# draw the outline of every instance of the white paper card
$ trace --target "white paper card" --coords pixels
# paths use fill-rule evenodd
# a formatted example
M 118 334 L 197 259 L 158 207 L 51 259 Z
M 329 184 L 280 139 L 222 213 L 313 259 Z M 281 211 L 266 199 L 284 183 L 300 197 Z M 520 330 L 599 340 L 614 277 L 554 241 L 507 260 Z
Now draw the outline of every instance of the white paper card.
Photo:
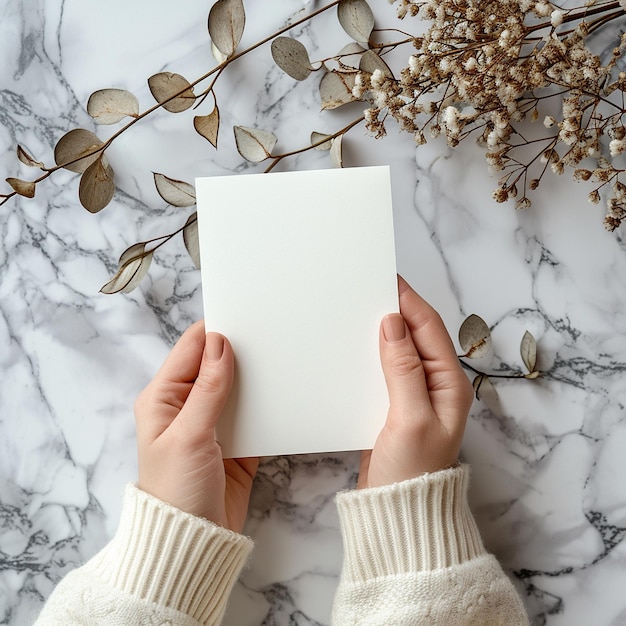
M 196 183 L 203 294 L 206 329 L 223 333 L 231 341 L 236 357 L 235 386 L 216 432 L 225 457 L 262 456 L 372 448 L 386 417 L 388 397 L 379 359 L 378 340 L 380 319 L 386 314 L 398 310 L 398 301 L 389 167 L 354 168 L 201 178 Z

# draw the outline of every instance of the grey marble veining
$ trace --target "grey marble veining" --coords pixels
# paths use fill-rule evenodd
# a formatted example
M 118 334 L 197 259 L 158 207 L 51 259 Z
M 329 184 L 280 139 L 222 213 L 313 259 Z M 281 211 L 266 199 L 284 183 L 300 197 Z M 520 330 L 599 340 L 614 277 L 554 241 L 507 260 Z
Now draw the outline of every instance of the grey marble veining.
M 517 584 L 535 625 L 626 625 L 626 604 L 622 591 L 626 577 L 626 500 L 622 483 L 626 474 L 626 376 L 626 251 L 622 232 L 608 234 L 602 227 L 602 209 L 587 204 L 584 186 L 553 177 L 536 196 L 532 209 L 522 212 L 491 202 L 492 179 L 477 148 L 467 143 L 453 152 L 439 142 L 418 148 L 391 124 L 385 140 L 372 140 L 359 126 L 344 140 L 346 165 L 390 164 L 392 171 L 399 271 L 440 310 L 453 337 L 466 314 L 479 313 L 493 328 L 494 354 L 479 367 L 492 371 L 522 369 L 518 343 L 527 328 L 538 339 L 541 380 L 497 382 L 499 406 L 474 403 L 462 454 L 473 465 L 472 502 L 483 536 Z M 188 217 L 184 210 L 166 206 L 154 189 L 151 171 L 192 182 L 195 176 L 261 170 L 238 157 L 230 128 L 235 123 L 274 131 L 284 152 L 306 145 L 310 131 L 334 132 L 358 115 L 358 106 L 320 114 L 316 76 L 297 84 L 274 68 L 266 45 L 229 69 L 215 87 L 223 120 L 218 153 L 192 131 L 190 115 L 155 114 L 133 128 L 107 151 L 119 186 L 113 203 L 100 214 L 91 216 L 78 205 L 76 175 L 60 172 L 38 186 L 35 200 L 12 200 L 0 209 L 0 624 L 28 625 L 63 574 L 95 553 L 115 531 L 123 485 L 136 476 L 133 402 L 183 330 L 202 314 L 199 278 L 179 238 L 162 247 L 142 285 L 129 295 L 104 296 L 97 291 L 115 271 L 117 256 L 130 244 L 176 230 Z M 0 10 L 0 167 L 3 177 L 31 175 L 14 157 L 17 142 L 49 164 L 59 136 L 77 126 L 96 130 L 83 108 L 91 91 L 112 86 L 133 90 L 145 110 L 152 102 L 145 79 L 158 71 L 179 72 L 191 79 L 213 66 L 206 29 L 206 9 L 192 0 L 84 3 L 79 0 L 6 0 Z M 237 586 L 225 623 L 229 626 L 271 624 L 326 625 L 341 563 L 341 544 L 332 496 L 355 483 L 359 455 L 348 453 L 266 459 L 255 485 L 247 530 L 258 542 L 251 563 Z M 283 0 L 270 4 L 250 2 L 243 46 L 248 46 L 318 3 Z M 315 59 L 331 55 L 349 41 L 330 14 L 294 30 Z M 309 152 L 284 161 L 278 169 L 329 167 L 327 154 Z M 373 2 L 381 25 L 393 19 L 393 8 Z M 111 129 L 96 129 L 104 139 Z

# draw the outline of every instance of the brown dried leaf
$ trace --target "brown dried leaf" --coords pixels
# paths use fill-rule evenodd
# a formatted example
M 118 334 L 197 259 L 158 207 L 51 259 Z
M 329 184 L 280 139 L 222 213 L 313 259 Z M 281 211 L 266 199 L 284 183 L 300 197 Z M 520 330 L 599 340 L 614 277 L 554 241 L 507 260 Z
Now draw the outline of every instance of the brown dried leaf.
M 315 149 L 321 151 L 326 151 L 330 150 L 332 143 L 331 137 L 332 136 L 314 131 L 311 134 L 310 140 L 311 146 L 325 139 L 324 143 L 315 146 Z
M 349 72 L 333 71 L 325 73 L 320 83 L 321 108 L 324 110 L 329 109 L 334 109 L 357 100 L 352 93 L 355 82 L 355 73 Z
M 29 198 L 33 198 L 35 195 L 36 184 L 32 181 L 26 181 L 16 178 L 11 177 L 6 179 L 6 181 L 13 189 L 16 193 L 22 196 Z
M 79 186 L 79 198 L 82 206 L 92 213 L 97 213 L 110 203 L 115 191 L 114 178 L 114 172 L 106 160 L 103 155 L 89 166 L 82 175 Z
M 168 204 L 178 207 L 186 207 L 194 205 L 196 201 L 195 189 L 194 186 L 186 182 L 170 178 L 160 173 L 153 173 L 155 185 L 158 193 Z
M 393 72 L 382 58 L 374 50 L 367 50 L 361 57 L 359 69 L 372 75 L 378 68 L 387 78 L 393 79 L 394 77 Z
M 274 60 L 280 69 L 296 80 L 301 81 L 306 79 L 310 74 L 312 70 L 311 64 L 308 53 L 304 45 L 298 41 L 290 37 L 277 37 L 272 41 L 271 48 L 271 52 Z
M 193 122 L 196 132 L 206 139 L 217 149 L 217 144 L 219 128 L 220 118 L 218 107 L 216 106 L 209 115 L 203 116 L 195 116 Z
M 480 374 L 473 380 L 473 386 L 476 398 L 484 403 L 491 411 L 497 415 L 503 415 L 503 408 L 496 389 L 488 376 L 484 374 Z
M 115 124 L 127 116 L 137 118 L 139 113 L 139 103 L 136 97 L 128 91 L 121 89 L 103 89 L 92 93 L 87 104 L 87 113 L 99 124 Z
M 491 349 L 491 331 L 485 322 L 479 316 L 472 314 L 464 320 L 459 330 L 459 342 L 466 358 L 479 358 L 485 355 Z
M 340 168 L 344 167 L 343 166 L 342 143 L 343 135 L 340 135 L 332 139 L 330 151 L 330 156 L 331 162 L 334 167 Z
M 353 39 L 357 42 L 367 44 L 374 26 L 374 15 L 366 0 L 341 0 L 338 5 L 337 10 L 338 19 L 345 32 Z
M 44 168 L 44 164 L 42 162 L 36 161 L 21 145 L 17 145 L 17 156 L 20 162 L 28 166 L 33 167 Z
M 92 164 L 99 159 L 100 153 L 96 150 L 104 144 L 93 132 L 83 129 L 75 129 L 65 134 L 57 143 L 54 152 L 54 156 L 56 164 L 69 170 L 78 173 L 82 173 Z M 94 153 L 81 159 L 80 157 L 91 152 Z
M 239 126 L 235 126 L 234 131 L 237 149 L 240 155 L 245 159 L 252 162 L 259 162 L 271 157 L 271 152 L 277 141 L 277 137 L 271 132 L 258 129 L 250 128 Z
M 141 242 L 133 245 L 123 252 L 118 263 L 118 270 L 111 280 L 100 289 L 100 293 L 111 294 L 122 292 L 127 293 L 133 290 L 139 283 L 148 271 L 153 255 L 153 251 L 145 252 L 146 242 Z
M 351 42 L 343 47 L 335 57 L 340 65 L 350 67 L 355 69 L 359 68 L 360 59 L 365 50 L 361 45 L 355 42 Z M 328 61 L 324 64 L 329 70 L 333 68 L 331 63 Z
M 158 103 L 164 103 L 163 108 L 168 111 L 174 113 L 178 113 L 186 110 L 194 104 L 195 100 L 195 96 L 191 84 L 182 76 L 175 73 L 163 72 L 151 76 L 148 80 L 148 85 L 153 96 Z M 170 100 L 176 93 L 181 94 Z
M 537 347 L 535 338 L 530 332 L 526 331 L 521 341 L 520 348 L 520 352 L 522 360 L 527 368 L 529 373 L 535 372 L 537 363 Z
M 219 64 L 223 63 L 227 60 L 227 56 L 222 53 L 215 45 L 212 41 L 211 43 L 211 51 L 213 56 Z
M 213 44 L 227 58 L 233 56 L 242 37 L 245 25 L 245 12 L 242 0 L 218 0 L 213 5 L 209 13 L 208 26 L 209 33 Z
M 200 252 L 198 235 L 197 212 L 194 212 L 188 219 L 183 229 L 183 239 L 186 248 L 197 269 L 201 269 Z

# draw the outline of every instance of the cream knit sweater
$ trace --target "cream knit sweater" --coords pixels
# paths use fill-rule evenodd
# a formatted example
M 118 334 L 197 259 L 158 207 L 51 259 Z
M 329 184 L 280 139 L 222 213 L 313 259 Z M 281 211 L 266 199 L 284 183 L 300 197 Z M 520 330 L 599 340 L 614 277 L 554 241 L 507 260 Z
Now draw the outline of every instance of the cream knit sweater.
M 382 626 L 435 625 L 517 626 L 529 624 L 521 601 L 494 557 L 486 553 L 467 503 L 468 467 L 461 466 L 385 487 L 339 493 L 337 499 L 345 552 L 341 577 L 333 608 L 333 624 Z M 253 547 L 251 540 L 172 507 L 130 485 L 126 489 L 120 523 L 115 537 L 101 552 L 62 580 L 41 612 L 35 626 L 181 626 L 220 625 L 230 592 Z

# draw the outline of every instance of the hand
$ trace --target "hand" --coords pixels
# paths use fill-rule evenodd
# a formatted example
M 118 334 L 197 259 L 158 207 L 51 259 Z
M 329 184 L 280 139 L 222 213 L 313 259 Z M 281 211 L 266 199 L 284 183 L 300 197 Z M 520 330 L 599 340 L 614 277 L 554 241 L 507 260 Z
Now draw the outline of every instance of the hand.
M 389 395 L 390 405 L 386 422 L 378 437 L 373 450 L 362 453 L 358 484 L 359 488 L 385 485 L 415 477 L 423 473 L 437 471 L 454 465 L 457 461 L 466 421 L 473 397 L 472 388 L 460 365 L 451 340 L 439 315 L 399 277 L 400 314 L 390 314 L 382 320 L 380 332 L 380 355 Z
M 234 355 L 229 342 L 221 334 L 211 333 L 205 335 L 203 323 L 199 322 L 189 328 L 174 347 L 159 371 L 137 399 L 135 406 L 138 442 L 139 476 L 139 488 L 184 511 L 204 518 L 236 532 L 241 532 L 244 526 L 253 479 L 258 466 L 258 458 L 223 460 L 220 446 L 215 437 L 215 428 L 232 387 L 234 368 Z

